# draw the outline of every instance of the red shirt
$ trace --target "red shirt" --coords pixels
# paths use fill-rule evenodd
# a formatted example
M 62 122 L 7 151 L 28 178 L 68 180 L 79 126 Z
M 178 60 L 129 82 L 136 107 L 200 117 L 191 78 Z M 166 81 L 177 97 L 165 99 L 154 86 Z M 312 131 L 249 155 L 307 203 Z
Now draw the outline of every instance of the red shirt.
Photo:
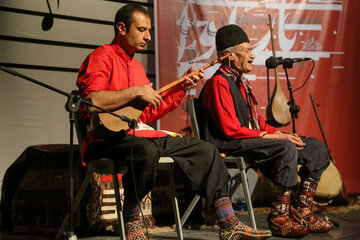
M 133 86 L 146 85 L 150 84 L 142 64 L 133 57 L 135 56 L 129 56 L 122 50 L 120 46 L 113 41 L 111 44 L 103 45 L 92 52 L 85 60 L 80 68 L 77 83 L 82 97 L 84 97 L 88 94 L 95 91 L 110 90 L 114 91 L 124 89 Z M 150 103 L 145 109 L 139 120 L 144 123 L 150 123 L 156 121 L 170 111 L 178 107 L 185 94 L 185 93 L 179 86 L 175 86 L 170 90 L 161 94 L 163 99 L 160 107 L 155 110 Z M 145 137 L 162 137 L 167 135 L 165 132 L 153 130 L 136 130 L 136 136 Z M 91 130 L 84 139 L 82 149 L 82 153 L 84 153 L 88 145 L 95 140 Z M 81 108 L 81 113 L 85 122 L 88 123 L 90 115 Z M 133 133 L 131 130 L 129 134 Z
M 249 126 L 242 126 L 239 119 L 237 118 L 232 97 L 227 80 L 220 75 L 217 75 L 207 81 L 205 88 L 203 90 L 202 102 L 207 109 L 209 109 L 212 118 L 228 139 L 255 138 L 265 131 L 268 133 L 275 133 L 277 130 L 271 126 L 265 123 L 264 117 L 259 116 L 258 119 L 261 130 L 250 129 Z M 245 92 L 244 88 L 240 84 L 240 90 L 246 102 Z

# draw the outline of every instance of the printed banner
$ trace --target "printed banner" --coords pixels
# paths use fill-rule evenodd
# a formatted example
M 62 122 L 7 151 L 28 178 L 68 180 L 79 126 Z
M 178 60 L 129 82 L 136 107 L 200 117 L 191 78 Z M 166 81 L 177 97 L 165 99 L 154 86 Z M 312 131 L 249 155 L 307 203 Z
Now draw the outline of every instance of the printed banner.
M 354 122 L 360 121 L 360 110 L 350 106 L 360 101 L 356 91 L 360 86 L 356 78 L 360 73 L 359 68 L 355 66 L 359 46 L 356 42 L 360 34 L 356 29 L 359 19 L 355 10 L 360 8 L 360 1 L 324 0 L 266 0 L 262 1 L 190 0 L 186 1 L 164 0 L 157 0 L 154 5 L 157 12 L 157 45 L 158 67 L 157 78 L 159 88 L 179 78 L 192 66 L 196 69 L 203 66 L 217 58 L 215 44 L 215 36 L 217 29 L 228 24 L 236 24 L 243 28 L 248 35 L 255 55 L 254 70 L 245 76 L 249 79 L 259 103 L 258 112 L 265 117 L 268 98 L 274 92 L 275 77 L 274 70 L 270 70 L 269 89 L 265 62 L 273 53 L 269 21 L 269 14 L 272 20 L 274 48 L 276 57 L 291 58 L 310 58 L 314 61 L 306 61 L 294 64 L 292 68 L 287 69 L 288 80 L 282 65 L 278 66 L 280 86 L 285 96 L 289 98 L 289 88 L 292 89 L 295 102 L 300 108 L 295 124 L 295 131 L 300 135 L 313 136 L 324 141 L 320 128 L 326 133 L 326 139 L 350 192 L 360 192 L 359 177 L 353 169 L 354 164 L 360 169 L 359 162 L 354 151 L 358 151 L 355 143 Z M 190 97 L 197 97 L 206 80 L 202 80 L 198 87 L 189 91 L 181 106 L 160 120 L 160 128 L 188 135 L 192 134 L 190 121 L 187 109 L 187 102 Z M 206 78 L 210 78 L 219 66 L 215 66 L 205 70 Z M 320 121 L 319 126 L 309 94 L 313 97 Z M 279 130 L 293 132 L 292 122 Z

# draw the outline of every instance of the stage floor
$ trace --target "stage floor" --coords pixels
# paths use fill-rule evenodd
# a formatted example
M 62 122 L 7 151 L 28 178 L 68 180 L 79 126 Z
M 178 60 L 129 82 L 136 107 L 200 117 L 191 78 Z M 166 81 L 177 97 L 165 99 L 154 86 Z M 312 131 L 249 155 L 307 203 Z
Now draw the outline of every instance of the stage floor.
M 335 239 L 360 240 L 360 207 L 348 209 L 339 207 L 339 209 L 326 213 L 320 213 L 317 215 L 323 216 L 327 215 L 333 219 L 338 224 L 331 232 L 320 234 L 311 234 L 301 239 L 308 240 L 326 240 Z M 183 229 L 184 240 L 207 240 L 218 239 L 218 227 L 201 227 L 200 230 Z M 168 226 L 157 230 L 151 230 L 150 237 L 151 240 L 167 240 L 176 239 L 176 232 Z M 0 233 L 0 240 L 48 240 L 55 239 L 32 235 L 23 235 L 7 233 Z M 120 238 L 117 236 L 94 236 L 90 237 L 76 237 L 81 240 L 115 240 Z M 256 220 L 258 228 L 267 228 L 266 218 L 267 214 L 256 214 Z M 239 219 L 248 224 L 248 216 L 243 214 L 238 214 Z M 269 239 L 278 240 L 282 239 L 284 238 L 272 237 Z

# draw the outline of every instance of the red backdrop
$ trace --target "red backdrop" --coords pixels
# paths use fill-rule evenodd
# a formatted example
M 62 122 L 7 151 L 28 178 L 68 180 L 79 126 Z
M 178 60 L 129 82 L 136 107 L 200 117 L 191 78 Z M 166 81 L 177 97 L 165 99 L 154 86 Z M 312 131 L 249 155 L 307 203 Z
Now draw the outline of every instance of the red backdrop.
M 360 52 L 358 27 L 360 20 L 357 10 L 360 9 L 360 1 L 286 0 L 250 1 L 191 1 L 157 0 L 154 5 L 157 12 L 158 70 L 157 77 L 160 88 L 180 77 L 193 64 L 197 69 L 216 58 L 215 43 L 215 34 L 217 29 L 228 24 L 236 24 L 242 27 L 247 33 L 253 46 L 256 57 L 254 70 L 247 75 L 252 85 L 259 102 L 259 113 L 266 117 L 267 95 L 267 86 L 265 60 L 272 55 L 268 15 L 272 15 L 276 56 L 296 58 L 309 57 L 315 61 L 315 67 L 306 85 L 294 93 L 295 103 L 300 106 L 299 116 L 295 123 L 297 132 L 301 135 L 312 136 L 323 139 L 309 95 L 313 96 L 326 138 L 334 159 L 349 193 L 360 193 L 360 166 L 359 159 L 360 149 L 356 140 L 360 133 L 359 129 L 360 111 L 358 105 L 360 84 L 356 77 L 360 75 L 360 68 L 357 64 L 357 56 Z M 160 123 L 160 128 L 184 134 L 191 134 L 189 118 L 186 105 L 188 98 L 197 96 L 204 82 L 198 88 L 189 92 L 181 107 L 164 117 Z M 312 61 L 295 64 L 288 72 L 293 89 L 301 86 L 310 72 L 312 65 Z M 283 68 L 279 66 L 278 69 L 282 90 L 289 97 Z M 208 79 L 216 69 L 216 66 L 205 71 Z M 270 93 L 272 93 L 274 82 L 274 75 L 271 70 Z M 279 130 L 292 132 L 291 124 Z

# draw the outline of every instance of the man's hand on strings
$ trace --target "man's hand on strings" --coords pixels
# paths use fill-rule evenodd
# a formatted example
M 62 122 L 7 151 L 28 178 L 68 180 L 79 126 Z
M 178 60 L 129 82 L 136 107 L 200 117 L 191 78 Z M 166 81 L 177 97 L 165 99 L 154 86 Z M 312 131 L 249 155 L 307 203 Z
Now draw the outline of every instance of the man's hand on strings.
M 186 91 L 197 86 L 198 81 L 205 77 L 204 72 L 204 70 L 200 70 L 199 72 L 191 74 L 191 71 L 192 73 L 194 68 L 193 66 L 182 76 L 186 79 L 184 81 L 180 83 L 180 87 L 185 91 Z

